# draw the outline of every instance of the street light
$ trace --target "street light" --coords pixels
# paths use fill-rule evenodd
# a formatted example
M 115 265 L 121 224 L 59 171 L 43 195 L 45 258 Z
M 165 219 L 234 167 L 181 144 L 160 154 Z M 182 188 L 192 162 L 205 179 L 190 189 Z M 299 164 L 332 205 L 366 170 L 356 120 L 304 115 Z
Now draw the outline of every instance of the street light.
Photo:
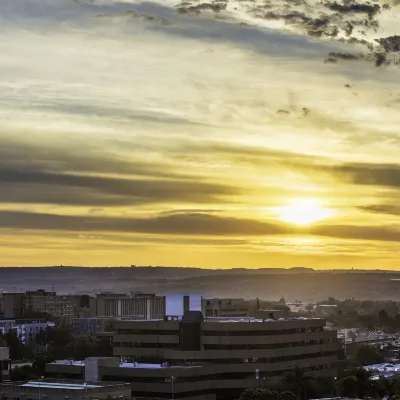
M 175 379 L 173 375 L 171 378 L 171 390 L 172 400 L 174 400 L 174 379 Z
M 265 383 L 266 377 L 262 377 L 261 382 L 261 388 L 264 388 L 265 387 Z
M 337 383 L 338 378 L 336 377 L 334 377 L 334 388 L 335 394 L 334 392 L 335 397 L 338 397 L 338 381 Z
M 43 377 L 42 375 L 38 381 L 39 383 L 39 400 L 41 399 L 41 380 L 44 379 L 44 375 Z

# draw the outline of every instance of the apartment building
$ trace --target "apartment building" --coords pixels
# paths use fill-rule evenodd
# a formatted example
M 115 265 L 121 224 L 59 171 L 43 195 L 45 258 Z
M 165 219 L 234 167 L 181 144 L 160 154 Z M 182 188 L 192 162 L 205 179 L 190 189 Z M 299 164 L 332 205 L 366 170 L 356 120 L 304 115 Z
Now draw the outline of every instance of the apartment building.
M 35 347 L 36 345 L 36 336 L 40 331 L 40 330 L 55 326 L 54 323 L 43 320 L 26 320 L 22 319 L 20 320 L 0 320 L 0 333 L 4 335 L 9 331 L 12 330 L 22 343 L 30 346 Z
M 130 296 L 126 294 L 99 294 L 94 298 L 90 298 L 90 317 L 110 317 L 133 316 L 143 319 L 156 319 L 163 318 L 166 313 L 166 301 L 165 296 L 158 296 L 155 294 L 151 294 L 141 293 Z
M 324 330 L 325 321 L 321 319 L 290 318 L 286 319 L 277 317 L 270 312 L 267 319 L 245 318 L 204 318 L 200 311 L 191 311 L 182 316 L 168 316 L 161 320 L 133 321 L 123 320 L 115 322 L 116 332 L 113 337 L 114 347 L 115 365 L 99 365 L 99 374 L 102 380 L 123 380 L 131 383 L 133 396 L 138 397 L 171 398 L 171 389 L 175 398 L 189 398 L 226 400 L 237 398 L 244 389 L 260 386 L 261 379 L 266 385 L 276 384 L 284 373 L 291 370 L 297 365 L 316 375 L 323 377 L 333 377 L 338 356 L 339 345 L 335 331 Z M 79 364 L 68 362 L 48 364 L 47 369 L 49 373 L 60 374 L 64 373 L 77 376 L 83 373 L 85 363 Z
M 28 291 L 24 293 L 3 293 L 3 317 L 7 319 L 13 319 L 26 318 L 39 313 L 44 313 L 49 314 L 65 322 L 69 323 L 76 314 L 81 296 L 71 295 L 59 295 L 55 292 L 49 292 L 42 290 L 35 291 Z

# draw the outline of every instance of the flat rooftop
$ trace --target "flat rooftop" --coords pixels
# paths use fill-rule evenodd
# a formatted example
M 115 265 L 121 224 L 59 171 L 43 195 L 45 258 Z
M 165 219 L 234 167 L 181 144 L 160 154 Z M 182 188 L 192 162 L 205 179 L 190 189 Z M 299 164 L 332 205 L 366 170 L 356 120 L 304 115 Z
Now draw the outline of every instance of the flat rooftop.
M 210 322 L 233 323 L 245 323 L 243 322 L 250 323 L 248 322 L 255 323 L 270 323 L 286 321 L 302 321 L 323 320 L 320 318 L 315 318 L 295 317 L 271 319 L 263 319 L 252 317 L 207 317 L 204 322 Z
M 69 383 L 71 384 L 65 383 L 56 382 L 36 381 L 30 381 L 26 383 L 19 386 L 26 387 L 39 388 L 44 389 L 48 388 L 53 389 L 62 389 L 77 390 L 81 390 L 104 387 L 103 386 L 99 385 L 93 385 L 89 384 L 85 385 L 84 383 Z
M 226 317 L 205 317 L 204 322 L 211 322 L 234 323 L 240 323 L 238 322 L 247 323 L 251 322 L 254 323 L 264 323 L 284 321 L 311 321 L 322 320 L 323 318 L 314 317 L 310 318 L 300 317 L 294 317 L 271 319 L 264 319 L 252 317 L 240 317 L 228 316 Z M 131 319 L 133 320 L 118 318 L 122 321 L 147 322 L 163 322 L 165 319 Z M 178 320 L 174 319 L 168 319 L 168 317 L 175 318 L 175 316 L 167 316 L 167 322 L 174 322 L 181 321 L 183 317 L 178 317 Z
M 161 364 L 157 363 L 152 364 L 152 363 L 125 362 L 124 362 L 119 362 L 119 368 L 150 369 L 182 369 L 201 368 L 201 365 L 192 365 L 184 366 L 186 365 L 181 366 L 179 365 L 175 366 L 171 366 L 166 363 Z M 85 365 L 85 360 L 81 361 L 63 360 L 57 360 L 48 364 L 73 366 L 84 367 Z
M 385 373 L 387 372 L 396 373 L 400 373 L 400 364 L 399 364 L 380 363 L 382 364 L 375 364 L 367 366 L 364 367 L 365 370 L 373 372 Z
M 172 369 L 186 369 L 197 368 L 201 368 L 201 366 L 190 365 L 188 366 L 171 366 L 167 364 L 155 364 L 139 363 L 135 363 L 121 362 L 120 364 L 120 368 L 127 368 L 148 369 L 167 369 L 165 368 Z

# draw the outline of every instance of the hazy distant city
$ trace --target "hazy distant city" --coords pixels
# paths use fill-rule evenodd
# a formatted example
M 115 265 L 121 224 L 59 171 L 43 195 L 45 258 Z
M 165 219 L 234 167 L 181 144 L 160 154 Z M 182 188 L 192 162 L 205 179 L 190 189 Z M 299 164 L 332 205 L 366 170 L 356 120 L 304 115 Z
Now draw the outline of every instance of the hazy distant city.
M 283 296 L 291 301 L 321 301 L 331 296 L 343 300 L 347 298 L 383 300 L 398 300 L 400 288 L 400 273 L 393 271 L 372 271 L 352 270 L 318 271 L 307 268 L 246 270 L 242 269 L 220 270 L 174 267 L 123 267 L 101 268 L 65 267 L 39 268 L 0 268 L 0 290 L 4 292 L 34 290 L 41 288 L 50 291 L 54 290 L 63 294 L 92 294 L 104 291 L 112 291 L 117 293 L 152 292 L 161 294 L 172 293 L 200 293 L 204 296 L 215 297 L 241 297 L 249 299 L 258 297 L 267 300 L 274 300 Z

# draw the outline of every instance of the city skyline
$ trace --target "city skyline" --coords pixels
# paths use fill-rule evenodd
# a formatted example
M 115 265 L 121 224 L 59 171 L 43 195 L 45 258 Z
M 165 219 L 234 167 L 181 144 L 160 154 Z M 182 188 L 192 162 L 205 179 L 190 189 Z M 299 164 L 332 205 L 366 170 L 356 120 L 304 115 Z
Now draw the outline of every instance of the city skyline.
M 361 43 L 347 44 L 328 36 L 312 37 L 284 21 L 259 19 L 234 0 L 225 12 L 186 13 L 178 10 L 179 2 L 171 0 L 155 3 L 110 0 L 90 1 L 3 0 L 0 10 L 0 93 L 0 264 L 5 266 L 34 265 L 172 265 L 208 268 L 310 267 L 320 269 L 398 269 L 400 168 L 399 99 L 399 67 L 392 64 L 378 67 L 367 56 L 370 51 Z M 380 26 L 361 33 L 356 28 L 353 35 L 375 45 L 377 39 L 396 34 L 398 5 L 374 15 Z

